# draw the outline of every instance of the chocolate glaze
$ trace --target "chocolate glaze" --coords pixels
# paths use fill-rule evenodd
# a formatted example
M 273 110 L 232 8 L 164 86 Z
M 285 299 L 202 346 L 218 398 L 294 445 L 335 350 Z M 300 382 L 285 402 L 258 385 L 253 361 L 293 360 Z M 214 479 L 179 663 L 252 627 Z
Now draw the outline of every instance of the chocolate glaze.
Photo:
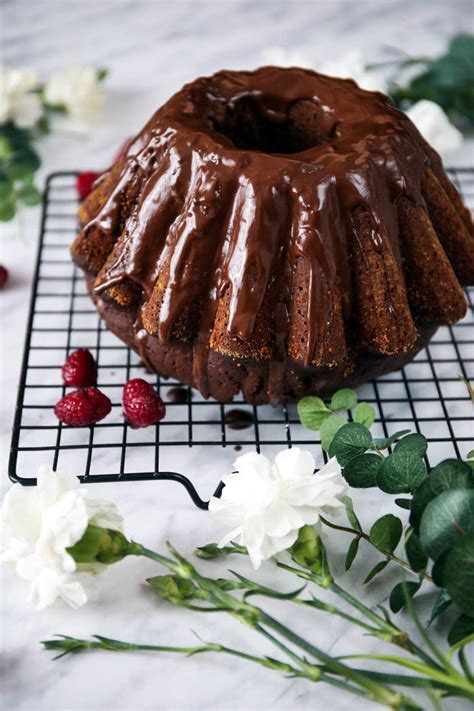
M 275 334 L 268 384 L 269 401 L 278 400 L 285 372 L 291 276 L 300 257 L 309 265 L 304 364 L 311 365 L 316 342 L 329 328 L 333 319 L 335 284 L 341 296 L 344 319 L 349 319 L 353 309 L 349 239 L 352 234 L 351 209 L 362 204 L 370 216 L 373 243 L 381 248 L 388 241 L 400 262 L 396 199 L 404 193 L 416 204 L 423 204 L 420 180 L 427 164 L 438 174 L 442 170 L 440 160 L 407 117 L 382 94 L 361 90 L 353 81 L 327 77 L 308 70 L 265 67 L 253 72 L 223 71 L 187 85 L 158 110 L 134 140 L 114 171 L 115 181 L 106 200 L 84 230 L 96 229 L 121 236 L 97 277 L 94 287 L 97 295 L 128 278 L 143 289 L 145 302 L 151 299 L 163 273 L 168 274 L 157 314 L 156 335 L 166 343 L 176 322 L 187 306 L 199 302 L 200 323 L 194 344 L 193 382 L 207 396 L 207 355 L 219 300 L 229 295 L 227 331 L 231 337 L 246 340 L 251 338 L 259 312 L 268 290 L 277 295 L 273 318 Z M 119 207 L 127 186 L 138 182 L 141 188 L 123 230 Z M 146 342 L 147 334 L 139 312 L 135 328 L 137 343 Z M 300 107 L 313 111 L 311 126 L 298 121 Z M 140 347 L 141 355 L 146 362 L 146 347 Z
M 181 387 L 173 387 L 168 390 L 166 394 L 169 401 L 176 404 L 183 404 L 188 402 L 188 391 Z

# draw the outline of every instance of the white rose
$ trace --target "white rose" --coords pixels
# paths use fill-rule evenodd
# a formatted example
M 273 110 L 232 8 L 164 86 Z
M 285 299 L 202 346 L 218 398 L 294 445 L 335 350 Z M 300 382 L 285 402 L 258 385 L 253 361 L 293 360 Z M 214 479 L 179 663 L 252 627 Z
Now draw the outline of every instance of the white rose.
M 210 513 L 219 521 L 233 527 L 218 545 L 223 546 L 233 539 L 246 547 L 254 567 L 258 568 L 263 561 L 288 548 L 294 543 L 301 527 L 307 524 L 315 524 L 319 519 L 321 513 L 335 513 L 343 507 L 340 497 L 347 488 L 341 474 L 341 468 L 334 457 L 320 471 L 314 474 L 315 462 L 309 451 L 293 448 L 279 452 L 273 465 L 265 456 L 255 453 L 248 453 L 238 458 L 234 464 L 237 471 L 223 478 L 224 488 L 220 498 L 212 497 L 209 506 Z
M 55 472 L 47 465 L 42 465 L 39 470 L 37 487 L 29 489 L 16 484 L 6 493 L 0 513 L 0 562 L 12 564 L 20 577 L 30 582 L 30 600 L 37 609 L 42 609 L 60 598 L 73 607 L 81 606 L 97 593 L 95 575 L 104 567 L 97 564 L 77 564 L 67 550 L 81 539 L 89 524 L 122 531 L 122 521 L 114 504 L 106 501 L 88 500 L 85 487 L 81 487 L 78 478 L 68 473 Z
M 420 100 L 411 106 L 406 113 L 417 127 L 424 138 L 443 156 L 445 156 L 462 145 L 463 139 L 462 133 L 453 125 L 450 122 L 448 117 L 441 107 L 434 102 L 427 100 Z
M 38 94 L 31 92 L 38 86 L 38 78 L 36 73 L 28 68 L 8 69 L 0 66 L 0 124 L 11 121 L 21 128 L 28 128 L 34 126 L 42 115 L 42 105 Z
M 98 119 L 103 108 L 105 97 L 105 92 L 101 84 L 96 69 L 89 67 L 80 66 L 70 68 L 53 76 L 45 85 L 44 94 L 46 103 L 53 106 L 63 106 L 73 119 L 86 123 L 91 123 Z

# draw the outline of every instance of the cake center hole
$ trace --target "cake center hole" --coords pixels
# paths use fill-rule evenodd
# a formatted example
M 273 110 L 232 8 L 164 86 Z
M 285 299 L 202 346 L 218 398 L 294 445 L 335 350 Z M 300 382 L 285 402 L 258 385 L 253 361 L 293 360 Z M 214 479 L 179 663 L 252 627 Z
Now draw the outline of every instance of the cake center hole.
M 227 137 L 237 148 L 241 149 L 280 154 L 293 154 L 331 141 L 333 131 L 326 126 L 325 115 L 319 104 L 311 100 L 302 99 L 294 102 L 283 110 L 274 110 L 271 105 L 265 103 L 265 97 L 244 96 L 228 106 L 220 117 L 210 116 L 209 120 L 213 129 Z

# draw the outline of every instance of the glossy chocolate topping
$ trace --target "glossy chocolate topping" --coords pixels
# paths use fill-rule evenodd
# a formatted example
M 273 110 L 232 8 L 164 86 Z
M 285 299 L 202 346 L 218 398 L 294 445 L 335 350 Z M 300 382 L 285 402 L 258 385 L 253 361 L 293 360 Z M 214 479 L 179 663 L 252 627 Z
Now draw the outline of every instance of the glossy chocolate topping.
M 416 205 L 422 205 L 421 180 L 427 164 L 437 173 L 441 170 L 440 159 L 421 137 L 414 125 L 383 94 L 361 90 L 353 81 L 331 78 L 308 70 L 265 67 L 253 72 L 223 71 L 187 85 L 158 110 L 130 146 L 126 155 L 114 169 L 114 183 L 107 199 L 87 226 L 120 237 L 97 277 L 95 288 L 97 294 L 127 279 L 143 288 L 145 304 L 156 296 L 156 335 L 165 342 L 182 312 L 196 302 L 199 306 L 199 326 L 194 348 L 194 381 L 206 393 L 206 357 L 219 303 L 227 299 L 227 333 L 232 337 L 246 342 L 255 331 L 257 317 L 268 294 L 272 294 L 274 338 L 269 390 L 278 391 L 287 353 L 291 278 L 298 260 L 305 260 L 309 273 L 304 362 L 311 365 L 317 340 L 330 328 L 335 308 L 334 293 L 340 293 L 345 321 L 351 318 L 353 298 L 350 240 L 353 234 L 352 210 L 363 205 L 370 218 L 372 244 L 380 248 L 388 243 L 400 261 L 396 200 L 402 193 Z M 122 226 L 120 208 L 127 187 L 140 185 L 130 216 Z M 139 315 L 135 331 L 146 340 L 147 332 Z

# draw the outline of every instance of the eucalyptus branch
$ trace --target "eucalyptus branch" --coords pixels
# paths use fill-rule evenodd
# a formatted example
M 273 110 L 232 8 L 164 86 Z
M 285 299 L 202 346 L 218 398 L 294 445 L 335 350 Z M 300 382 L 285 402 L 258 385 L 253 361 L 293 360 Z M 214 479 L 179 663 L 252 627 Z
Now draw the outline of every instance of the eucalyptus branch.
M 367 533 L 362 530 L 358 530 L 349 526 L 342 526 L 334 523 L 328 520 L 324 517 L 320 515 L 320 521 L 326 526 L 332 529 L 351 534 L 355 537 L 366 541 L 376 550 L 390 560 L 408 572 L 413 573 L 413 571 L 409 564 L 401 558 L 394 554 L 388 551 L 382 551 L 374 545 Z M 433 583 L 433 578 L 425 571 L 420 571 L 415 574 L 420 578 Z

